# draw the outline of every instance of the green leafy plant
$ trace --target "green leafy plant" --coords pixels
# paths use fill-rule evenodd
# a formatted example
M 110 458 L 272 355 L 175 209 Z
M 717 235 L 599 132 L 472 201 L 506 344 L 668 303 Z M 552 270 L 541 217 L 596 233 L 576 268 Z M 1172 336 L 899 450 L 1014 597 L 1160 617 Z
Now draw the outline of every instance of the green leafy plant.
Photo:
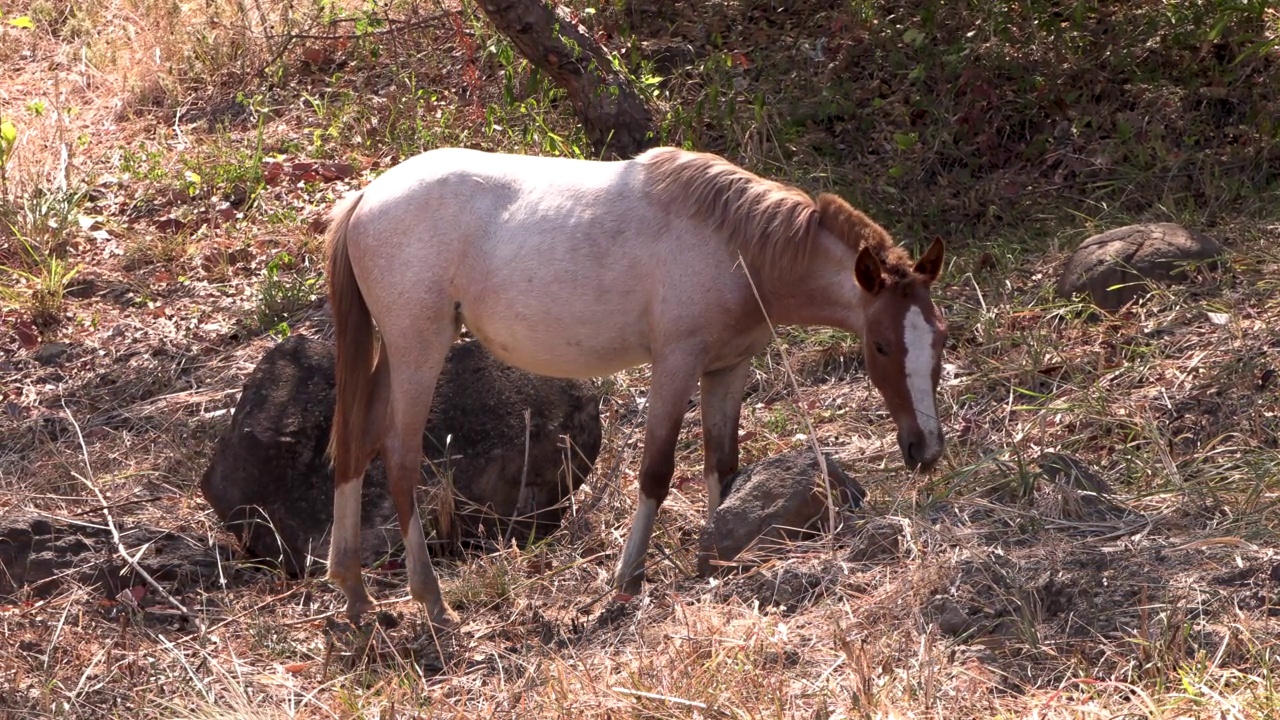
M 17 139 L 17 128 L 10 120 L 0 119 L 0 189 L 7 187 L 7 166 L 12 157 Z
M 319 276 L 307 274 L 294 257 L 286 252 L 280 252 L 269 262 L 264 272 L 264 278 L 259 287 L 259 297 L 255 312 L 255 318 L 259 329 L 269 329 L 278 336 L 288 334 L 286 319 L 314 301 L 318 294 Z

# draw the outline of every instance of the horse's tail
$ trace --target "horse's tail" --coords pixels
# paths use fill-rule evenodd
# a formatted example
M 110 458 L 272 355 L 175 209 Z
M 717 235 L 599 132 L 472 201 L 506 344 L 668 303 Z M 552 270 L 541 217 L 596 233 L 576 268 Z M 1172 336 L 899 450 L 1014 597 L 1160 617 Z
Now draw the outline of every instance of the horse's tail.
M 329 299 L 334 327 L 336 354 L 336 402 L 327 453 L 335 474 L 335 481 L 340 483 L 353 479 L 364 471 L 361 461 L 365 459 L 365 448 L 356 448 L 354 444 L 363 440 L 368 401 L 373 378 L 374 354 L 374 339 L 372 318 L 350 263 L 347 244 L 348 223 L 363 197 L 363 191 L 357 191 L 340 200 L 331 211 L 329 227 L 326 234 L 328 257 L 326 270 L 329 287 Z

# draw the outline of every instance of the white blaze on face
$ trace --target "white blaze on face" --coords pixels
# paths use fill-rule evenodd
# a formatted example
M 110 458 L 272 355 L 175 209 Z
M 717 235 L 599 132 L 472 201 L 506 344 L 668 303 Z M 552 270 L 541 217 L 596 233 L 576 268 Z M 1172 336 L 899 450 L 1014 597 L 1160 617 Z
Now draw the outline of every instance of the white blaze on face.
M 941 429 L 937 414 L 931 378 L 936 361 L 933 346 L 934 331 L 918 307 L 912 306 L 905 316 L 904 327 L 904 341 L 906 349 L 905 366 L 907 384 L 917 421 L 925 436 L 926 447 L 922 449 L 922 457 L 934 457 L 939 453 L 941 441 Z

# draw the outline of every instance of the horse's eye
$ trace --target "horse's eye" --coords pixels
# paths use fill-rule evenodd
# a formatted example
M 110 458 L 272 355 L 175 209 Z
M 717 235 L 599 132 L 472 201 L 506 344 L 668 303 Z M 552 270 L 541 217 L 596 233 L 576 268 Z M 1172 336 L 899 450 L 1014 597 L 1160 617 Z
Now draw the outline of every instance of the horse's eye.
M 874 344 L 875 351 L 882 356 L 887 356 L 888 352 L 886 348 L 882 343 L 877 341 Z

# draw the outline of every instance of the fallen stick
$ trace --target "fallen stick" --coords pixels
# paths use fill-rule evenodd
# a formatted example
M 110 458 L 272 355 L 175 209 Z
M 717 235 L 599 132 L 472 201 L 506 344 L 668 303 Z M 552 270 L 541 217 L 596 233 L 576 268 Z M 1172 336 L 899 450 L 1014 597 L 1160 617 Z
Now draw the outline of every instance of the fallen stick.
M 151 587 L 163 598 L 187 617 L 191 618 L 203 631 L 203 624 L 179 601 L 169 593 L 140 566 L 135 557 L 131 557 L 124 545 L 117 527 L 110 512 L 110 506 L 96 485 L 86 445 L 79 425 L 63 400 L 62 405 L 76 433 L 86 467 L 86 477 L 72 472 L 75 477 L 83 482 L 97 497 L 108 528 L 112 536 L 117 551 L 130 567 Z M 143 553 L 139 551 L 138 558 Z

